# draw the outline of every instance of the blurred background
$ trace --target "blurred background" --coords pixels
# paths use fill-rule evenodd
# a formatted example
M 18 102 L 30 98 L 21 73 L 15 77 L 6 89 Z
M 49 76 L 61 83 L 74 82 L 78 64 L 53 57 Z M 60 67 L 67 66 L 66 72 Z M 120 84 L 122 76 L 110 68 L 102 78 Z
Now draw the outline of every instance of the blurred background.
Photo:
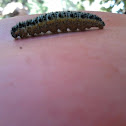
M 84 11 L 82 10 L 93 11 L 99 11 L 110 12 L 115 13 L 126 14 L 126 0 L 0 0 L 0 19 L 17 16 L 24 15 L 35 14 L 39 14 L 47 12 L 58 11 L 69 10 L 73 10 L 80 11 L 78 10 Z

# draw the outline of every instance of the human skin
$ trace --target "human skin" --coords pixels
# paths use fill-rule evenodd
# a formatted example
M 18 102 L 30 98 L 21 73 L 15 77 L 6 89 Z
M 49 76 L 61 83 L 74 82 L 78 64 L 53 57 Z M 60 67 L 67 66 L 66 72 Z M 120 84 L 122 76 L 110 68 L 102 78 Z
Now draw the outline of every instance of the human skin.
M 28 16 L 23 16 L 0 20 L 0 126 L 126 126 L 126 15 L 98 12 L 90 12 L 101 17 L 106 24 L 103 30 L 92 30 L 81 32 L 54 34 L 56 35 L 48 35 L 25 39 L 15 40 L 12 37 L 10 33 L 11 27 L 19 21 L 29 19 L 36 17 L 36 15 Z

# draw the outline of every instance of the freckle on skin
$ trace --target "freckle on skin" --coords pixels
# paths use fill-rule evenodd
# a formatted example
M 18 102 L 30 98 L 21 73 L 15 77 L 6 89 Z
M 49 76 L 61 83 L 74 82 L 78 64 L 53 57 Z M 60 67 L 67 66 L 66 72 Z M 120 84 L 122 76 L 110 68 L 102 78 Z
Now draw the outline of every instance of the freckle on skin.
M 112 78 L 114 76 L 112 75 L 119 74 L 119 71 L 117 67 L 116 67 L 112 64 L 105 64 L 103 65 L 107 65 L 106 66 L 109 70 L 110 71 L 105 74 L 107 78 Z
M 28 56 L 24 58 L 26 59 L 25 60 L 27 64 L 31 64 L 31 60 L 32 61 L 30 57 Z
M 9 86 L 14 87 L 15 86 L 14 82 L 10 82 L 9 85 Z
M 23 47 L 18 47 L 21 49 L 23 49 Z

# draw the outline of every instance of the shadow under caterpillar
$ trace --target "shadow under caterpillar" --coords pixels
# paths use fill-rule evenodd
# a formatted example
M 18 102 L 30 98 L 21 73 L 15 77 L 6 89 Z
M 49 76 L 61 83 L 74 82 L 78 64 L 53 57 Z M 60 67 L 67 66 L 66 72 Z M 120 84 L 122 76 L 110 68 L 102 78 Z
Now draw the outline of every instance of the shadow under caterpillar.
M 16 38 L 14 39 L 21 38 L 27 38 L 29 36 L 33 36 L 38 35 L 42 33 L 47 33 L 45 32 L 49 31 L 55 34 L 56 32 L 57 34 L 59 29 L 62 32 L 67 32 L 68 27 L 71 31 L 77 31 L 77 29 L 81 31 L 83 31 L 87 28 L 90 29 L 92 27 L 97 27 L 102 30 L 105 25 L 101 18 L 93 14 L 83 12 L 69 11 L 60 11 L 58 12 L 54 12 L 43 14 L 33 19 L 28 20 L 26 21 L 20 22 L 16 25 L 12 27 L 11 32 L 12 37 Z

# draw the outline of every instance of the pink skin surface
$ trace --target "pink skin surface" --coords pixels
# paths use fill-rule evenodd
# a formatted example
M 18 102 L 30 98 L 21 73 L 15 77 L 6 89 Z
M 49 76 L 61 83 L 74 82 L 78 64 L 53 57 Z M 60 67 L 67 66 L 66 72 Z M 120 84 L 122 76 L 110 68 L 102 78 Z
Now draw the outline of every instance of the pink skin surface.
M 98 15 L 105 21 L 106 25 L 103 30 L 91 30 L 82 32 L 66 33 L 42 36 L 20 40 L 14 40 L 10 34 L 11 27 L 19 21 L 35 17 L 37 16 L 25 16 L 6 19 L 0 21 L 0 126 L 126 126 L 126 15 L 96 12 L 91 12 Z

